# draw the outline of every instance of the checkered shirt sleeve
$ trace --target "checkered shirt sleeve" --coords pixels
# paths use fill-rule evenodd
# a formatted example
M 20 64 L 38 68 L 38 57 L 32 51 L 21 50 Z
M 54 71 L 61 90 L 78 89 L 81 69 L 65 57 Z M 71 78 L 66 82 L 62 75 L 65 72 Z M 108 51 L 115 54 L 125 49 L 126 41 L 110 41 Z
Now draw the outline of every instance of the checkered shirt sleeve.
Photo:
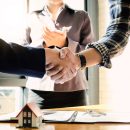
M 130 34 L 130 0 L 109 0 L 110 4 L 110 8 L 111 22 L 106 31 L 106 33 L 103 38 L 96 42 L 88 44 L 86 48 L 94 48 L 101 54 L 102 58 L 102 60 L 100 64 L 99 65 L 107 68 L 111 68 L 112 66 L 111 62 L 111 58 L 122 53 L 128 42 L 128 38 Z

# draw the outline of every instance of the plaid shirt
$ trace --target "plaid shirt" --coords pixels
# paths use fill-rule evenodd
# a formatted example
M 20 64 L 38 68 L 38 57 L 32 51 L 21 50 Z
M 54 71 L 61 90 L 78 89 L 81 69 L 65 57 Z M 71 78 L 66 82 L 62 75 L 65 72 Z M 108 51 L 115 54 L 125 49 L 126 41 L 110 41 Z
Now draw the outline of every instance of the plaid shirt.
M 111 58 L 119 54 L 121 54 L 125 47 L 128 42 L 128 38 L 130 34 L 130 0 L 109 0 L 110 4 L 110 8 L 111 22 L 107 29 L 105 36 L 103 38 L 96 42 L 88 44 L 87 48 L 95 48 L 102 56 L 102 60 L 100 64 L 100 66 L 103 66 L 107 68 L 111 68 L 112 64 L 111 63 Z

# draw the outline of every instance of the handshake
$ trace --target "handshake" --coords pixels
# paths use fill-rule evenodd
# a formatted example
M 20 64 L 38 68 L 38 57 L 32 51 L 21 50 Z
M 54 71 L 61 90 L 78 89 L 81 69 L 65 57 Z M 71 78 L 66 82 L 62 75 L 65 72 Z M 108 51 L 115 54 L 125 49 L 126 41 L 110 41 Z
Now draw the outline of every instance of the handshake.
M 62 84 L 67 81 L 72 79 L 72 78 L 76 76 L 77 72 L 79 69 L 81 65 L 80 64 L 80 60 L 79 56 L 78 56 L 74 53 L 70 51 L 68 47 L 65 47 L 61 49 L 59 49 L 55 47 L 56 48 L 52 49 L 47 48 L 45 49 L 46 61 L 46 71 L 47 75 L 51 77 L 51 79 L 55 81 L 55 83 L 59 83 Z

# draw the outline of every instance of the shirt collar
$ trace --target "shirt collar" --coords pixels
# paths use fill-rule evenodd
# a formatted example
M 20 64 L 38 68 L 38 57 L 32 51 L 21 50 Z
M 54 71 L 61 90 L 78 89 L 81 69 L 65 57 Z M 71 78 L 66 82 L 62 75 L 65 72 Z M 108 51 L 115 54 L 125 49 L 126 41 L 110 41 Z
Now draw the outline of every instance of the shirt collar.
M 52 17 L 52 15 L 49 10 L 46 4 L 43 9 L 42 14 Z M 59 8 L 57 12 L 57 18 L 61 12 L 65 7 L 65 4 L 60 7 Z

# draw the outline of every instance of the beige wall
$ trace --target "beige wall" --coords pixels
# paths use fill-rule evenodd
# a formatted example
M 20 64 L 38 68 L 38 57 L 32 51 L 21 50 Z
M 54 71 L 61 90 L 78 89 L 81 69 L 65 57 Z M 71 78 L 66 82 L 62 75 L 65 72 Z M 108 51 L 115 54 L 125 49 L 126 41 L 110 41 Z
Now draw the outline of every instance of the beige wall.
M 101 38 L 105 33 L 106 29 L 108 25 L 109 20 L 109 16 L 108 12 L 109 10 L 108 1 L 106 0 L 98 0 L 99 2 L 99 38 Z M 108 89 L 107 85 L 108 87 L 106 76 L 106 69 L 104 68 L 99 68 L 99 87 L 100 85 L 99 92 L 99 102 L 102 104 L 106 103 L 108 98 L 107 95 L 107 87 Z
M 30 3 L 30 8 L 29 12 L 34 11 L 32 10 L 37 10 L 42 9 L 44 4 L 45 4 L 45 0 L 30 0 L 30 1 L 29 5 Z M 84 9 L 84 0 L 76 1 L 75 3 L 75 0 L 64 0 L 65 4 L 66 3 L 71 7 L 75 9 Z
M 114 110 L 123 111 L 130 111 L 130 101 L 129 103 L 130 95 L 130 62 L 129 58 L 130 54 L 130 45 L 128 44 L 126 49 L 124 50 L 123 54 L 119 56 L 112 59 L 112 68 L 110 69 L 100 68 L 100 103 L 110 105 L 108 106 Z M 99 5 L 99 27 L 100 37 L 105 33 L 106 25 L 107 27 L 109 17 L 108 17 L 107 13 L 108 11 L 107 7 L 108 5 L 106 1 L 107 0 L 99 0 L 100 4 Z

